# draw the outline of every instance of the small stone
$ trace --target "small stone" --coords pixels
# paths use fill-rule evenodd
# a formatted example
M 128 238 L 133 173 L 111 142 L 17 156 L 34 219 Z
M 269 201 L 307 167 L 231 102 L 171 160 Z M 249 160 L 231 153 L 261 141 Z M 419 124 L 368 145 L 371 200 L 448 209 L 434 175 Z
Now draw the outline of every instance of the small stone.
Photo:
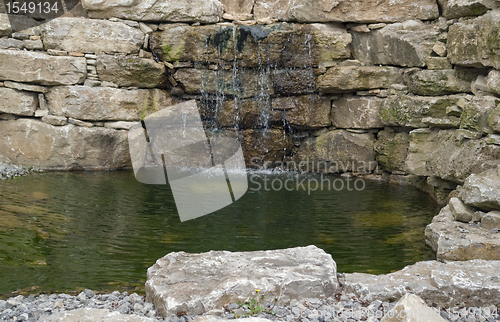
M 44 49 L 43 44 L 41 40 L 24 40 L 23 43 L 24 47 L 29 50 L 42 50 Z
M 56 126 L 63 126 L 67 124 L 67 118 L 62 116 L 50 115 L 46 115 L 42 117 L 42 121 L 49 124 Z
M 138 28 L 146 34 L 149 34 L 153 32 L 153 29 L 151 28 L 146 24 L 142 22 L 139 22 L 138 26 L 140 27 Z
M 128 314 L 130 312 L 130 308 L 128 304 L 127 303 L 123 303 L 123 304 L 119 306 L 116 310 L 117 311 L 122 314 Z
M 64 307 L 64 305 L 62 301 L 61 300 L 57 300 L 57 302 L 56 300 L 53 306 L 54 309 L 59 309 Z
M 446 56 L 447 51 L 446 46 L 445 44 L 439 41 L 438 42 L 437 41 L 433 47 L 433 51 L 439 56 L 442 57 Z
M 22 33 L 18 32 L 14 32 L 12 35 L 12 38 L 21 40 L 25 40 L 29 39 L 30 36 L 27 34 Z
M 41 38 L 41 36 L 33 35 L 29 37 L 29 40 L 40 40 Z
M 94 297 L 94 293 L 93 291 L 89 289 L 85 289 L 84 292 L 85 296 L 90 299 L 90 298 Z
M 70 56 L 77 57 L 84 57 L 84 53 L 70 52 L 68 55 Z
M 19 314 L 18 321 L 27 321 L 29 317 L 30 316 L 26 313 L 24 313 L 20 315 Z
M 87 65 L 90 65 L 95 66 L 97 61 L 95 60 L 97 59 L 87 59 Z
M 452 66 L 447 57 L 430 57 L 426 59 L 427 68 L 432 70 L 447 69 L 452 69 Z
M 48 49 L 47 52 L 49 55 L 56 56 L 66 56 L 69 54 L 66 51 L 50 49 Z
M 372 30 L 380 29 L 385 27 L 388 24 L 384 23 L 377 23 L 373 24 L 368 24 L 368 28 Z
M 97 87 L 101 85 L 101 81 L 89 79 L 86 79 L 84 82 L 84 86 L 93 87 Z

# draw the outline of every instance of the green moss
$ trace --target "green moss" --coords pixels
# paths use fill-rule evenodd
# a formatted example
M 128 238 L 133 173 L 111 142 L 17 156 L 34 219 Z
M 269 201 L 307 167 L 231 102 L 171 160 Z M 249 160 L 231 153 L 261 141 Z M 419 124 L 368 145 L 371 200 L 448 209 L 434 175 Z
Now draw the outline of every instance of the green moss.
M 181 55 L 184 50 L 184 44 L 177 45 L 165 44 L 162 46 L 164 53 L 164 60 L 170 62 L 174 62 L 179 61 Z

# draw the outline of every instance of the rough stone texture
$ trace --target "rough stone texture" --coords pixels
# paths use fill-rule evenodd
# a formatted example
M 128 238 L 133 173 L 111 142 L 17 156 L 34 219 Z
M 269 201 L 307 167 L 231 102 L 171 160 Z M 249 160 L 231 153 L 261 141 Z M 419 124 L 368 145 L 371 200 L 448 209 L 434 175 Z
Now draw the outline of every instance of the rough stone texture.
M 282 129 L 250 129 L 244 131 L 240 137 L 240 141 L 242 145 L 243 152 L 247 167 L 256 167 L 263 164 L 264 162 L 281 163 L 286 155 L 290 154 L 293 146 L 290 138 Z
M 326 22 L 330 21 L 343 22 L 359 22 L 363 23 L 392 22 L 404 21 L 409 19 L 430 20 L 437 18 L 439 15 L 437 3 L 429 0 L 425 0 L 417 2 L 408 0 L 385 1 L 379 2 L 368 2 L 361 0 L 350 1 L 344 0 L 319 2 L 312 0 L 281 0 L 277 1 L 261 0 L 256 0 L 253 13 L 256 19 L 268 17 L 285 21 L 312 22 Z
M 486 210 L 496 210 L 500 209 L 500 167 L 498 167 L 479 173 L 481 171 L 476 171 L 466 179 L 463 187 L 459 189 L 461 199 L 467 204 Z
M 410 143 L 406 163 L 407 171 L 413 174 L 421 176 L 428 176 L 433 175 L 446 180 L 459 183 L 463 183 L 467 177 L 473 173 L 479 173 L 489 169 L 494 168 L 500 163 L 500 146 L 487 144 L 484 139 L 472 140 L 468 137 L 468 131 L 460 130 L 442 130 L 418 129 L 410 132 Z
M 133 87 L 148 88 L 161 87 L 166 82 L 165 67 L 164 63 L 157 63 L 152 59 L 133 57 L 102 55 L 98 55 L 96 65 L 97 72 L 100 80 L 112 82 L 123 87 Z
M 428 307 L 424 301 L 419 297 L 413 294 L 407 293 L 401 298 L 389 312 L 387 312 L 381 320 L 381 322 L 447 322 L 440 315 L 438 310 Z
M 368 64 L 373 64 L 394 65 L 410 67 L 422 67 L 426 66 L 426 62 L 431 53 L 440 33 L 439 29 L 435 26 L 411 20 L 403 23 L 399 23 L 388 25 L 381 29 L 373 30 L 369 33 L 361 33 L 353 32 L 353 56 L 357 59 Z
M 468 69 L 463 69 L 441 70 L 430 70 L 410 69 L 405 71 L 404 76 L 405 83 L 408 87 L 410 92 L 419 95 L 429 95 L 427 96 L 463 93 L 471 93 L 471 84 L 479 76 L 481 72 L 477 70 L 466 68 Z
M 215 120 L 218 125 L 224 127 L 232 127 L 237 126 L 244 129 L 265 127 L 265 126 L 269 125 L 270 119 L 270 103 L 251 99 L 245 99 L 243 100 L 232 100 L 224 101 L 222 105 L 217 108 L 213 106 L 207 106 L 208 111 L 205 112 L 210 113 L 215 110 Z M 202 116 L 204 111 L 202 109 Z
M 454 19 L 462 17 L 474 16 L 478 16 L 483 14 L 494 7 L 494 0 L 448 0 L 447 4 L 446 13 L 445 15 L 447 19 Z
M 307 69 L 280 69 L 271 71 L 271 77 L 276 94 L 287 95 L 313 94 L 316 90 L 316 77 L 312 68 Z
M 459 117 L 447 114 L 447 109 L 455 106 L 464 95 L 454 95 L 438 97 L 434 97 L 407 95 L 391 95 L 385 100 L 380 112 L 380 117 L 384 125 L 393 126 L 399 126 L 419 128 L 427 126 L 423 118 L 443 119 L 448 121 L 448 126 L 445 122 L 442 127 L 458 127 L 459 123 Z
M 486 298 L 489 305 L 500 305 L 500 282 L 498 278 L 500 271 L 500 261 L 470 260 L 469 261 L 444 263 L 436 261 L 428 261 L 420 262 L 393 273 L 381 275 L 375 275 L 360 273 L 344 274 L 344 278 L 338 278 L 345 291 L 353 292 L 362 299 L 368 301 L 380 300 L 385 301 L 394 301 L 400 299 L 404 294 L 411 293 L 421 297 L 428 305 L 444 307 L 467 306 L 483 306 Z
M 43 86 L 27 84 L 22 83 L 18 83 L 10 81 L 4 81 L 4 86 L 7 87 L 21 91 L 28 91 L 33 92 L 46 93 L 48 90 L 48 88 Z
M 471 209 L 471 208 L 467 206 L 459 199 L 455 197 L 454 197 L 450 199 L 449 204 L 450 209 L 455 220 L 467 223 L 471 221 L 473 219 L 475 211 Z
M 87 53 L 96 53 L 100 52 L 111 53 L 138 53 L 144 42 L 145 36 L 141 30 L 129 26 L 123 23 L 110 21 L 68 17 L 61 17 L 45 23 L 41 27 L 41 34 L 45 49 L 63 50 L 68 52 Z
M 18 115 L 29 116 L 33 116 L 38 105 L 38 97 L 36 93 L 28 92 L 24 92 L 4 87 L 0 87 L 0 113 L 6 113 Z
M 476 226 L 471 226 L 467 223 L 455 221 L 450 206 L 446 206 L 441 211 L 425 229 L 426 242 L 436 253 L 436 259 L 441 260 L 462 261 L 474 259 L 496 260 L 500 260 L 500 240 L 497 234 Z
M 19 120 L 0 121 L 0 162 L 29 165 L 47 169 L 56 169 L 60 170 L 79 169 L 104 170 L 126 167 L 130 167 L 130 158 L 128 148 L 127 131 L 117 131 L 100 127 L 87 128 L 70 125 L 56 127 L 33 119 L 17 119 Z
M 51 115 L 46 115 L 41 118 L 42 122 L 56 126 L 62 126 L 67 124 L 67 119 L 66 117 Z
M 492 130 L 496 132 L 500 132 L 500 103 L 496 108 L 491 111 L 489 116 L 488 119 L 488 124 Z
M 233 16 L 239 16 L 246 15 L 250 16 L 251 15 L 255 0 L 223 0 L 219 1 L 225 6 L 225 13 L 227 13 Z
M 5 14 L 4 4 L 3 1 L 0 5 L 0 36 L 10 36 L 13 32 L 22 31 L 26 29 L 34 27 L 40 23 L 31 18 L 24 15 L 9 15 Z
M 261 74 L 258 70 L 249 69 L 239 70 L 235 73 L 232 71 L 217 71 L 202 69 L 179 69 L 174 76 L 177 82 L 181 83 L 186 93 L 193 94 L 203 94 L 201 93 L 232 95 L 242 98 L 247 98 L 259 95 L 269 95 L 274 93 L 269 73 L 265 73 Z
M 489 91 L 498 95 L 500 95 L 500 71 L 496 70 L 491 70 L 488 75 L 486 82 L 488 91 Z
M 339 93 L 382 88 L 389 88 L 391 85 L 396 83 L 403 84 L 403 79 L 399 68 L 392 67 L 352 66 L 347 66 L 343 67 L 332 67 L 323 75 L 318 76 L 317 86 L 321 94 L 330 93 Z
M 487 229 L 485 230 L 490 230 L 495 228 L 500 229 L 500 212 L 498 211 L 492 211 L 482 216 L 481 220 L 482 228 Z
M 146 287 L 146 297 L 147 301 L 154 303 L 156 310 L 164 317 L 184 311 L 190 314 L 200 314 L 209 310 L 221 307 L 225 304 L 248 300 L 252 296 L 255 289 L 260 289 L 259 295 L 264 295 L 264 301 L 272 302 L 277 294 L 280 294 L 280 303 L 287 304 L 293 299 L 320 298 L 333 295 L 339 286 L 336 276 L 336 265 L 331 256 L 315 246 L 308 246 L 279 250 L 248 252 L 213 251 L 200 254 L 188 254 L 183 252 L 171 253 L 158 260 L 153 266 L 148 269 Z
M 283 120 L 298 129 L 319 128 L 329 126 L 331 123 L 330 117 L 331 107 L 331 103 L 328 97 L 317 95 L 306 95 L 304 96 L 299 96 L 281 97 L 273 99 L 272 102 L 273 115 L 271 117 L 275 122 L 283 124 Z
M 448 57 L 452 64 L 471 66 L 490 66 L 500 70 L 500 55 L 497 54 L 500 47 L 500 9 L 496 9 L 485 14 L 478 18 L 468 20 L 454 24 L 449 28 L 448 37 Z
M 43 316 L 38 320 L 41 322 L 107 322 L 155 322 L 156 319 L 137 315 L 135 314 L 122 314 L 116 311 L 111 312 L 105 309 L 85 308 L 68 311 L 58 312 L 53 313 L 48 316 Z
M 481 97 L 475 96 L 468 100 L 463 101 L 462 108 L 463 111 L 460 120 L 460 128 L 485 133 L 492 133 L 493 129 L 489 126 L 495 127 L 495 124 L 489 122 L 491 116 L 492 121 L 495 117 L 495 107 L 500 104 L 500 99 L 489 96 Z
M 354 172 L 370 172 L 376 168 L 374 152 L 374 137 L 370 134 L 357 134 L 342 130 L 334 130 L 313 138 L 307 138 L 300 146 L 298 154 L 298 159 L 305 162 L 314 163 L 314 169 L 319 169 L 322 171 L 334 173 L 351 171 Z
M 164 61 L 175 62 L 196 62 L 203 61 L 219 64 L 224 63 L 241 67 L 261 67 L 268 64 L 294 68 L 301 67 L 313 66 L 336 59 L 350 57 L 350 45 L 352 38 L 343 25 L 331 24 L 317 24 L 305 25 L 276 23 L 278 24 L 249 26 L 221 25 L 190 26 L 183 24 L 172 24 L 164 30 L 153 33 L 151 41 L 151 47 L 154 53 Z
M 385 171 L 405 171 L 405 161 L 408 153 L 409 141 L 410 141 L 409 134 L 405 132 L 397 133 L 389 129 L 378 132 L 375 146 L 376 156 L 377 161 Z
M 452 66 L 447 57 L 428 57 L 426 61 L 427 68 L 431 70 L 448 69 L 452 69 Z
M 86 76 L 86 63 L 85 58 L 73 57 L 54 57 L 43 53 L 11 50 L 0 50 L 0 80 L 8 80 L 18 82 L 26 82 L 47 85 L 70 85 L 83 83 Z
M 373 97 L 344 96 L 332 101 L 332 109 L 331 116 L 333 125 L 338 128 L 350 128 L 357 129 L 378 128 L 382 128 L 383 124 L 380 118 L 380 112 L 381 108 L 384 103 L 384 99 Z
M 145 0 L 125 1 L 115 1 L 115 2 L 99 0 L 82 0 L 82 4 L 91 18 L 106 19 L 114 17 L 119 18 L 140 21 L 169 22 L 196 22 L 211 23 L 218 22 L 223 13 L 223 5 L 217 0 L 171 0 L 149 1 Z
M 66 86 L 68 87 L 53 87 L 46 95 L 48 107 L 51 114 L 89 121 L 120 120 L 128 121 L 139 120 L 148 115 L 161 109 L 172 105 L 173 101 L 165 90 L 153 89 L 124 90 L 106 87 Z
M 0 41 L 0 49 L 22 49 L 24 45 L 23 42 L 23 41 L 15 39 L 9 38 L 1 38 Z

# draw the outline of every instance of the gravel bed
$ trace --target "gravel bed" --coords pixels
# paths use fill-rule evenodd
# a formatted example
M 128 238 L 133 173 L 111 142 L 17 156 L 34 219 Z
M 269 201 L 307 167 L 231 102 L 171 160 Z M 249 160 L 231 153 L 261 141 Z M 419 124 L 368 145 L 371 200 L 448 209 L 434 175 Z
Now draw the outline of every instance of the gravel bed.
M 12 178 L 26 175 L 33 172 L 40 172 L 40 170 L 36 168 L 32 167 L 28 167 L 10 164 L 8 164 L 0 162 L 0 180 L 8 179 L 12 179 Z
M 21 295 L 4 300 L 0 300 L 0 321 L 36 321 L 40 318 L 56 312 L 67 311 L 82 308 L 89 308 L 106 309 L 110 311 L 117 311 L 122 314 L 134 314 L 139 316 L 152 318 L 158 321 L 164 321 L 158 314 L 151 303 L 146 303 L 143 296 L 116 291 L 110 294 L 96 294 L 88 289 L 75 296 L 64 294 L 41 295 L 25 297 Z M 394 307 L 395 303 L 378 301 L 368 302 L 361 301 L 352 294 L 343 294 L 337 298 L 317 299 L 309 299 L 302 301 L 292 300 L 290 305 L 285 306 L 279 305 L 273 306 L 269 304 L 265 306 L 271 314 L 262 312 L 253 316 L 270 319 L 274 321 L 321 322 L 340 321 L 344 322 L 364 321 L 373 322 L 378 321 Z M 440 314 L 446 321 L 461 322 L 493 322 L 500 321 L 496 306 L 487 306 L 479 308 L 455 308 L 441 309 Z M 220 309 L 210 311 L 204 314 L 227 319 L 243 318 L 247 315 L 251 315 L 251 309 L 246 305 L 239 305 L 233 302 Z M 188 322 L 199 317 L 195 316 L 184 315 L 168 317 L 164 322 Z

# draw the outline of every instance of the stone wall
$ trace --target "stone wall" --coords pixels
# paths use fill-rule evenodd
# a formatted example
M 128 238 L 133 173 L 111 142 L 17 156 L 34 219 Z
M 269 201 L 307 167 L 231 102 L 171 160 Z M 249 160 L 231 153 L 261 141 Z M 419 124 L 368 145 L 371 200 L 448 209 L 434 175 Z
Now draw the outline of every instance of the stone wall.
M 470 175 L 496 167 L 500 162 L 500 7 L 498 0 L 418 0 L 349 1 L 343 0 L 222 0 L 105 2 L 94 0 L 84 0 L 63 16 L 46 22 L 36 17 L 0 15 L 0 96 L 0 161 L 52 169 L 112 169 L 131 166 L 127 143 L 127 130 L 134 122 L 162 108 L 183 100 L 196 99 L 208 132 L 217 131 L 240 136 L 248 166 L 268 165 L 322 162 L 327 172 L 371 172 L 393 174 L 425 186 L 443 199 Z

